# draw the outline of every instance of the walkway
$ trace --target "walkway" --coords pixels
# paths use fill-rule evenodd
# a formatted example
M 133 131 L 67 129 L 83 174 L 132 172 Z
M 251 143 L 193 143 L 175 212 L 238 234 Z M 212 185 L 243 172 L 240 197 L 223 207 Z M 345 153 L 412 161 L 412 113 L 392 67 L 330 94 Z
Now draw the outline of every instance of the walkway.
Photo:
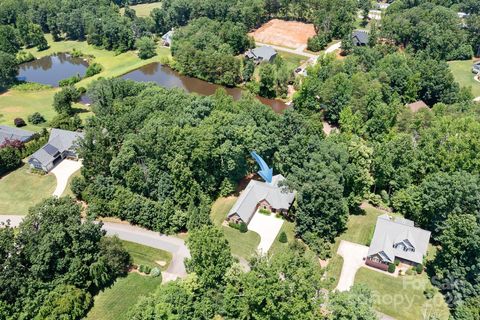
M 125 223 L 104 222 L 102 229 L 105 230 L 108 235 L 117 235 L 120 239 L 159 249 L 172 253 L 172 260 L 168 268 L 162 275 L 166 281 L 184 277 L 187 275 L 184 262 L 184 259 L 190 257 L 189 252 L 183 240 L 175 237 L 163 235 L 152 231 Z M 16 215 L 0 215 L 0 223 L 11 219 L 11 226 L 17 227 L 24 216 Z
M 341 273 L 339 281 L 336 290 L 341 291 L 348 291 L 354 283 L 356 273 L 358 269 L 365 265 L 364 260 L 368 254 L 368 247 L 366 246 L 342 240 L 338 249 L 336 253 L 343 257 L 343 264 Z
M 82 166 L 82 161 L 76 161 L 67 159 L 63 159 L 57 166 L 51 170 L 51 173 L 55 175 L 57 181 L 57 185 L 55 191 L 54 189 L 53 196 L 60 197 L 66 189 L 70 176 L 80 169 Z
M 252 218 L 248 225 L 248 230 L 253 231 L 260 235 L 261 240 L 257 248 L 257 252 L 261 254 L 267 254 L 269 250 L 276 238 L 282 226 L 284 221 L 273 214 L 267 215 L 261 213 L 257 211 Z

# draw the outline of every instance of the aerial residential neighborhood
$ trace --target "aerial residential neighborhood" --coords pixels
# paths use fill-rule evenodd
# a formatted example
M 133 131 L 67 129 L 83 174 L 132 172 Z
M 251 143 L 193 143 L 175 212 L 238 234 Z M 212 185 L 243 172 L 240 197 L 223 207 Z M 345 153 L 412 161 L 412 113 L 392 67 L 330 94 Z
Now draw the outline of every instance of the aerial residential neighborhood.
M 82 0 L 0 0 L 0 319 L 156 320 L 288 320 L 480 320 L 480 109 L 480 7 L 476 1 L 264 0 Z

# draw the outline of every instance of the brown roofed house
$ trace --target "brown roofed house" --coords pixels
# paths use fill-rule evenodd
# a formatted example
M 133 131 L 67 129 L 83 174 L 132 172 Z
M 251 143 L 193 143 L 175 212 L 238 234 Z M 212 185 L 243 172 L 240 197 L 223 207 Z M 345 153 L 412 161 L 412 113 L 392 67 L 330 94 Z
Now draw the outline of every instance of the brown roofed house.
M 421 100 L 419 100 L 417 101 L 406 105 L 413 113 L 417 112 L 421 109 L 426 108 L 428 109 L 429 108 L 427 104 Z

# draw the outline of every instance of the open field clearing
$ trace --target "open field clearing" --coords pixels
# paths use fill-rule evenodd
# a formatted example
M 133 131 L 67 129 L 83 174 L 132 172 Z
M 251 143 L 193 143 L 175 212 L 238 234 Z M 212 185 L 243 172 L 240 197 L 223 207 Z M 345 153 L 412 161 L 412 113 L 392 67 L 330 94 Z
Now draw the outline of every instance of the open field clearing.
M 130 6 L 130 8 L 135 10 L 138 17 L 145 17 L 149 16 L 151 11 L 156 8 L 161 8 L 161 2 L 152 2 L 154 3 L 149 3 L 141 4 Z M 124 9 L 123 8 L 120 10 L 122 14 L 124 13 Z
M 28 208 L 40 202 L 42 199 L 50 197 L 56 186 L 56 179 L 53 174 L 41 175 L 29 172 L 29 165 L 25 164 L 20 168 L 0 178 L 0 214 L 18 214 L 22 215 L 28 213 Z
M 293 21 L 285 21 L 277 19 L 273 19 L 268 22 L 249 34 L 251 36 L 258 42 L 291 48 L 295 49 L 299 47 L 305 47 L 309 38 L 315 35 L 314 25 Z
M 456 81 L 463 87 L 471 87 L 472 93 L 475 97 L 480 97 L 480 82 L 474 80 L 474 75 L 471 70 L 474 62 L 473 60 L 464 60 L 462 61 L 452 61 L 448 62 L 448 63 Z

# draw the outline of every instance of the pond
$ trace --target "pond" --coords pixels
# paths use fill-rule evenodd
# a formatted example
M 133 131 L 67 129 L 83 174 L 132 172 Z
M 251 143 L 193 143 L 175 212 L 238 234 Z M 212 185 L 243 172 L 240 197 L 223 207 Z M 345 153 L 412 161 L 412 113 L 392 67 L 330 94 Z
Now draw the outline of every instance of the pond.
M 218 88 L 224 88 L 228 94 L 236 100 L 240 99 L 244 90 L 237 88 L 229 88 L 214 84 L 195 78 L 184 76 L 167 66 L 156 63 L 151 63 L 128 73 L 122 76 L 122 78 L 142 82 L 155 82 L 160 86 L 166 88 L 180 88 L 190 93 L 196 93 L 202 95 L 213 95 Z M 289 106 L 281 100 L 269 99 L 257 96 L 257 97 L 262 103 L 271 107 L 276 112 L 282 112 Z
M 77 58 L 65 53 L 61 53 L 54 55 L 48 56 L 28 62 L 24 63 L 19 66 L 19 74 L 17 78 L 22 81 L 33 82 L 54 86 L 58 86 L 59 81 L 73 76 L 78 74 L 83 77 L 88 66 L 88 62 L 87 62 L 81 58 Z

